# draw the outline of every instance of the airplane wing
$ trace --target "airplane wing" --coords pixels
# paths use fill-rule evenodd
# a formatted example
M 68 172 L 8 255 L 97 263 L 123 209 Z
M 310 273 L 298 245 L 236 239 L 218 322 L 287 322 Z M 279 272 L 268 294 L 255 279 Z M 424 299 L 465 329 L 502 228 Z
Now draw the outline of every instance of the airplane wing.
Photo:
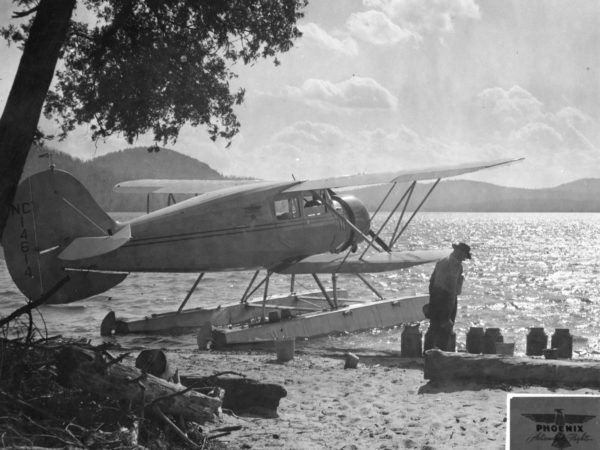
M 160 194 L 200 194 L 234 186 L 256 183 L 259 180 L 183 180 L 161 179 L 142 179 L 120 182 L 114 186 L 113 190 L 118 193 L 139 194 L 155 193 Z
M 381 184 L 406 182 L 451 177 L 513 163 L 521 160 L 524 158 L 517 158 L 450 166 L 444 166 L 412 171 L 400 171 L 370 174 L 360 174 L 297 182 L 291 187 L 287 188 L 283 192 L 292 192 L 332 188 L 363 186 Z M 114 186 L 113 190 L 118 193 L 143 194 L 153 193 L 160 194 L 200 194 L 230 187 L 251 184 L 261 182 L 262 180 L 194 180 L 150 179 L 135 180 L 120 182 Z
M 417 251 L 396 251 L 389 253 L 379 253 L 359 258 L 359 255 L 351 255 L 346 258 L 346 254 L 336 254 L 326 253 L 310 256 L 290 265 L 275 270 L 275 272 L 283 274 L 344 273 L 369 273 L 390 271 L 404 269 L 412 266 L 434 262 L 448 255 L 450 250 L 421 250 Z
M 285 190 L 285 192 L 291 192 L 313 190 L 331 188 L 337 188 L 408 182 L 452 177 L 485 169 L 488 169 L 520 161 L 525 158 L 517 158 L 450 166 L 443 166 L 419 170 L 409 171 L 401 171 L 371 174 L 360 174 L 315 180 L 303 181 Z

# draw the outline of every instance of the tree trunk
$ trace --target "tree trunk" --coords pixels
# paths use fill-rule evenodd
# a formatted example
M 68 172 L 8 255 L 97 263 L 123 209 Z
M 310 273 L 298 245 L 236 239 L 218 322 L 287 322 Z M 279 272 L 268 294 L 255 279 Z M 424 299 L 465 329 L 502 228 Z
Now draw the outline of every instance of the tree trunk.
M 4 229 L 8 213 L 8 208 L 13 199 L 20 178 L 35 134 L 45 99 L 51 83 L 62 46 L 66 39 L 72 13 L 76 4 L 76 0 L 41 0 L 26 42 L 17 72 L 0 121 L 0 238 Z
M 73 346 L 65 346 L 57 357 L 57 364 L 59 379 L 61 384 L 119 400 L 128 400 L 138 407 L 158 406 L 164 413 L 175 415 L 199 423 L 213 421 L 220 415 L 222 402 L 221 398 L 213 397 L 190 390 L 184 393 L 179 393 L 186 389 L 182 385 L 171 383 L 150 374 L 144 374 L 138 369 L 114 362 L 106 363 L 99 354 Z
M 465 380 L 483 382 L 497 382 L 516 385 L 525 384 L 562 384 L 570 386 L 600 386 L 600 363 L 566 360 L 555 360 L 537 359 L 526 357 L 515 357 L 495 355 L 477 355 L 465 353 L 450 353 L 435 349 L 425 352 L 424 377 L 432 381 L 457 380 Z

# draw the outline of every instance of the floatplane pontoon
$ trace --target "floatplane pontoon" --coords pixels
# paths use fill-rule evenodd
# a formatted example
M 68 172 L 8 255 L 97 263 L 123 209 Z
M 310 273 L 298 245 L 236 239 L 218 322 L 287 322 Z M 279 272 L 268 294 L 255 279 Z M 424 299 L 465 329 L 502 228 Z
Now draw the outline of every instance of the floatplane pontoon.
M 211 347 L 221 348 L 227 346 L 260 343 L 277 339 L 294 338 L 301 339 L 378 328 L 389 328 L 400 324 L 425 320 L 421 309 L 428 300 L 428 295 L 407 296 L 385 299 L 372 285 L 368 286 L 378 295 L 378 300 L 351 299 L 345 289 L 326 289 L 315 273 L 315 279 L 322 290 L 294 292 L 293 279 L 289 294 L 267 296 L 268 274 L 249 295 L 250 284 L 241 302 L 222 305 L 211 308 L 195 308 L 183 309 L 190 296 L 190 291 L 177 311 L 150 315 L 140 319 L 118 319 L 112 311 L 107 314 L 101 325 L 101 335 L 181 333 L 196 332 L 199 347 L 203 349 Z M 262 284 L 266 287 L 263 297 L 249 298 Z

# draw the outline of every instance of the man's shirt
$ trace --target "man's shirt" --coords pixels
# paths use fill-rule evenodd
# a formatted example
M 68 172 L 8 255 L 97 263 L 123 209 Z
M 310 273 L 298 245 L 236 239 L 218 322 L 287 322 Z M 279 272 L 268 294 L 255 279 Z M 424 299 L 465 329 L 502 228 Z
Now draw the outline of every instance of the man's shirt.
M 462 275 L 463 271 L 462 264 L 452 253 L 450 255 L 438 261 L 431 277 L 431 284 L 435 287 L 457 295 L 461 293 L 462 285 Z

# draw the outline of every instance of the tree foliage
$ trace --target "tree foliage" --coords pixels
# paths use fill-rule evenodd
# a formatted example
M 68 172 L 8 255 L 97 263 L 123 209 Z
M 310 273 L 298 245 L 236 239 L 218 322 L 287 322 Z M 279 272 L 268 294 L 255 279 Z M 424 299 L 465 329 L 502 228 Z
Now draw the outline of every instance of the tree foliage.
M 233 69 L 236 62 L 250 64 L 261 58 L 270 58 L 288 50 L 300 33 L 296 25 L 308 0 L 12 0 L 19 10 L 13 17 L 32 19 L 21 26 L 10 25 L 0 31 L 8 41 L 22 46 L 23 54 L 0 120 L 0 236 L 3 232 L 8 212 L 29 151 L 36 138 L 36 129 L 42 109 L 48 117 L 54 117 L 60 125 L 60 138 L 64 137 L 77 126 L 90 125 L 95 140 L 121 132 L 130 144 L 141 134 L 152 132 L 157 143 L 175 142 L 184 123 L 205 126 L 211 138 L 231 139 L 240 127 L 233 107 L 243 101 L 244 89 L 232 90 L 230 82 L 236 76 Z M 86 22 L 71 17 L 78 4 L 86 9 Z M 53 75 L 60 59 L 58 74 Z
M 206 126 L 212 139 L 220 138 L 231 139 L 238 131 L 240 126 L 233 107 L 243 101 L 244 89 L 232 90 L 230 83 L 236 75 L 232 68 L 238 62 L 250 64 L 261 58 L 273 58 L 277 65 L 276 54 L 290 50 L 294 39 L 301 35 L 296 25 L 308 0 L 230 0 L 226 1 L 170 0 L 80 0 L 97 19 L 93 24 L 72 20 L 69 34 L 62 48 L 62 65 L 56 75 L 56 82 L 46 98 L 44 112 L 47 117 L 54 117 L 60 124 L 62 139 L 76 127 L 89 124 L 96 139 L 121 132 L 130 144 L 141 134 L 152 131 L 156 142 L 175 142 L 182 125 Z M 21 29 L 4 30 L 4 36 L 14 40 L 23 39 L 28 31 L 28 24 Z M 19 0 L 22 6 L 33 6 L 33 1 Z

